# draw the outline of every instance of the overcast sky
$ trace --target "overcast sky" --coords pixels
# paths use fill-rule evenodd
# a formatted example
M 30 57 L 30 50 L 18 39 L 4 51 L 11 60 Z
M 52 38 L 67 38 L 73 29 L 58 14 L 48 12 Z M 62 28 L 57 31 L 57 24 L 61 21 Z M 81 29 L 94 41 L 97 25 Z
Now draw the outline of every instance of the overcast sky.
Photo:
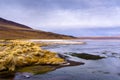
M 110 27 L 116 27 L 120 26 L 120 0 L 0 0 L 0 17 L 17 22 L 24 24 L 36 29 L 41 29 L 51 31 L 59 30 L 64 28 L 65 29 L 71 29 L 86 28 L 90 28 L 95 27 L 93 28 L 103 27 L 101 28 Z

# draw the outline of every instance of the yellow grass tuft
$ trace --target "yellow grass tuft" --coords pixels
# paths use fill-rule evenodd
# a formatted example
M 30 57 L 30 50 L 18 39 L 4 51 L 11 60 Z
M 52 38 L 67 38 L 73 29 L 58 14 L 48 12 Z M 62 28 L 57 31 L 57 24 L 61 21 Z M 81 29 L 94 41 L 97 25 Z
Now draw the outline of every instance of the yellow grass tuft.
M 38 44 L 31 42 L 19 40 L 8 40 L 10 41 L 6 41 L 1 44 L 0 45 L 0 71 L 4 70 L 13 71 L 17 68 L 18 68 L 29 65 L 47 64 L 51 64 L 53 65 L 64 63 L 64 60 L 56 56 L 56 53 L 45 50 L 42 50 L 39 46 Z

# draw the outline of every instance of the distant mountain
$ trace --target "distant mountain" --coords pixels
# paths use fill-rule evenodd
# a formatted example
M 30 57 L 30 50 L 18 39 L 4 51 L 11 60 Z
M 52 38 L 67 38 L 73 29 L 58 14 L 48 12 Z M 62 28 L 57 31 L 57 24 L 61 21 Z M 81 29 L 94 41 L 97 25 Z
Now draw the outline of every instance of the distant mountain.
M 52 32 L 57 32 L 62 34 L 69 35 L 69 34 L 74 36 L 83 37 L 96 36 L 96 37 L 99 36 L 118 36 L 119 38 L 120 34 L 120 26 L 115 26 L 111 27 L 90 27 L 92 28 L 87 27 L 83 28 L 79 27 L 78 28 L 74 28 L 70 29 L 72 28 L 61 30 L 55 30 Z
M 11 21 L 1 18 L 0 19 L 0 39 L 71 39 L 76 37 L 71 36 L 63 35 L 55 33 L 42 31 L 43 30 L 35 30 L 25 25 L 21 24 Z
M 89 37 L 78 37 L 78 39 L 85 39 L 98 40 L 104 40 L 113 39 L 111 40 L 115 39 L 119 39 L 120 41 L 120 36 L 93 36 L 95 37 L 91 36 L 87 36 Z

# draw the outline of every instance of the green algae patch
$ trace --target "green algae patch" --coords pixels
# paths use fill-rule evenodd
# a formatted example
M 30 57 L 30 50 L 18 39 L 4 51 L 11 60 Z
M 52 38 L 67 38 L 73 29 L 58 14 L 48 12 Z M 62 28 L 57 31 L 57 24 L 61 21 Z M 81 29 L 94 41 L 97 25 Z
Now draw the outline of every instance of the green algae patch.
M 55 70 L 57 68 L 54 66 L 44 66 L 39 65 L 35 66 L 31 66 L 22 68 L 16 71 L 19 72 L 26 72 L 31 73 L 35 75 L 38 74 L 42 74 Z
M 105 58 L 106 57 L 102 57 L 98 55 L 95 55 L 83 53 L 77 54 L 79 53 L 74 53 L 70 55 L 77 57 L 88 60 L 97 60 Z
M 25 66 L 36 65 L 44 64 L 51 65 L 58 65 L 66 62 L 62 59 L 58 57 L 56 53 L 45 50 L 42 50 L 38 44 L 31 42 L 24 41 L 18 40 L 10 40 L 5 42 L 4 41 L 1 45 L 0 43 L 0 71 L 14 71 L 17 69 L 15 68 L 20 68 Z

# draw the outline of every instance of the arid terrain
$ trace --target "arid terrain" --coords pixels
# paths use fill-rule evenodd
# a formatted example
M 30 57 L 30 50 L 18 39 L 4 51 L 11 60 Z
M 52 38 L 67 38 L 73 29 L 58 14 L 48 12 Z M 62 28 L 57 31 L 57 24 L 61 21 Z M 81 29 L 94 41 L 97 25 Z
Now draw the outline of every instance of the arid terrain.
M 0 19 L 0 39 L 71 39 L 76 37 L 71 36 L 63 35 L 55 33 L 42 31 L 43 30 L 35 30 L 30 27 L 24 25 L 11 21 L 1 18 Z

